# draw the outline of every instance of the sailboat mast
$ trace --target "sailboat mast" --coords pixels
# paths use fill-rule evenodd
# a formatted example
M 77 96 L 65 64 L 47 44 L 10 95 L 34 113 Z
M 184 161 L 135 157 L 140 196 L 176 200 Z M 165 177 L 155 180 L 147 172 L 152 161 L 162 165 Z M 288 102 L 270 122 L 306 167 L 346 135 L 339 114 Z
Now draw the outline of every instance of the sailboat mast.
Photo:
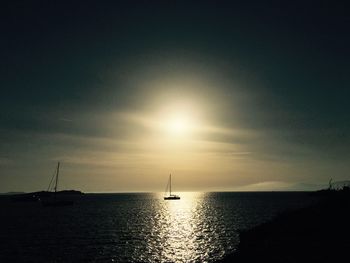
M 55 194 L 57 192 L 58 178 L 59 172 L 60 162 L 58 162 L 56 175 L 55 188 Z
M 164 200 L 178 200 L 181 198 L 178 195 L 174 194 L 172 194 L 171 189 L 171 183 L 172 185 L 171 177 L 172 177 L 170 173 L 169 176 L 167 185 L 166 190 L 167 195 L 169 190 L 169 195 L 165 196 L 164 195 Z

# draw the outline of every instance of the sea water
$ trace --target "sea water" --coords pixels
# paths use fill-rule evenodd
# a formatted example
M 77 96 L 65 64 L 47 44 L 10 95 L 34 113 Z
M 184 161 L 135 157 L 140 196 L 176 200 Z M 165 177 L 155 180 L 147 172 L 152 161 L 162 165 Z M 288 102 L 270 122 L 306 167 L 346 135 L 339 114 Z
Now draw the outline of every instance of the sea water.
M 16 203 L 0 197 L 1 213 L 0 221 L 1 225 L 0 232 L 1 245 L 0 250 L 0 262 L 214 262 L 235 251 L 239 242 L 239 230 L 247 229 L 266 221 L 285 210 L 295 209 L 307 205 L 312 201 L 307 193 L 289 192 L 280 192 L 262 193 L 256 192 L 228 193 L 179 193 L 182 200 L 164 200 L 162 194 L 155 193 L 113 194 L 84 194 L 73 206 L 59 207 L 42 207 L 40 203 L 32 202 Z

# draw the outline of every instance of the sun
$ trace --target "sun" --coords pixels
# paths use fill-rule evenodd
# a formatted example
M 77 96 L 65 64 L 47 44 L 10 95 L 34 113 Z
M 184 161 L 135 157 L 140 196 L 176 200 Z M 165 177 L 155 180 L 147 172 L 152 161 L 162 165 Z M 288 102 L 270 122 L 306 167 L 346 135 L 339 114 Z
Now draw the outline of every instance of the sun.
M 168 128 L 171 133 L 178 134 L 182 134 L 186 133 L 187 130 L 188 132 L 188 126 L 189 126 L 186 119 L 180 118 L 176 118 L 178 119 L 174 119 L 169 122 L 169 126 Z
M 192 127 L 190 120 L 187 117 L 183 116 L 171 116 L 166 122 L 165 128 L 167 133 L 172 136 L 176 137 L 180 137 L 187 136 L 190 134 Z
M 169 103 L 164 106 L 159 108 L 157 112 L 154 116 L 155 122 L 154 128 L 158 130 L 158 135 L 167 140 L 179 142 L 188 142 L 194 140 L 196 136 L 200 130 L 200 125 L 201 125 L 199 112 L 198 108 L 196 104 L 184 101 Z

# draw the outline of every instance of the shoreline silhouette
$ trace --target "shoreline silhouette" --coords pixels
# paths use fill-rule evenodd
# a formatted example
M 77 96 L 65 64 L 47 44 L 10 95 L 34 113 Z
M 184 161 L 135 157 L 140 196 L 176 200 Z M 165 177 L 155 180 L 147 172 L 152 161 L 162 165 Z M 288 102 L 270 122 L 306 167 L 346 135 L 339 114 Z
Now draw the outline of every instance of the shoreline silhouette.
M 245 231 L 240 231 L 240 242 L 236 252 L 227 256 L 222 260 L 217 261 L 218 263 L 235 262 L 239 263 L 250 262 L 341 262 L 348 257 L 348 252 L 350 248 L 350 231 L 349 227 L 350 217 L 350 188 L 347 186 L 339 190 L 334 190 L 330 189 L 313 192 L 309 194 L 321 197 L 317 203 L 310 206 L 283 213 L 269 221 Z

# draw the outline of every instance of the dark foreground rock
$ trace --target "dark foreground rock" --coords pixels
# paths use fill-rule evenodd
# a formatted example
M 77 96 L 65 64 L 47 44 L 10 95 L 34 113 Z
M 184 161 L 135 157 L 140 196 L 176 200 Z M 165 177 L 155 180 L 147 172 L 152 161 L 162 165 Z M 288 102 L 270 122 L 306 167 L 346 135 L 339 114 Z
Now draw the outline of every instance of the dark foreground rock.
M 240 233 L 240 243 L 237 252 L 219 262 L 307 262 L 349 262 L 350 258 L 350 192 L 348 188 L 346 191 L 340 191 L 329 193 L 322 198 L 320 202 L 310 207 L 282 214 L 273 220 L 249 230 Z

